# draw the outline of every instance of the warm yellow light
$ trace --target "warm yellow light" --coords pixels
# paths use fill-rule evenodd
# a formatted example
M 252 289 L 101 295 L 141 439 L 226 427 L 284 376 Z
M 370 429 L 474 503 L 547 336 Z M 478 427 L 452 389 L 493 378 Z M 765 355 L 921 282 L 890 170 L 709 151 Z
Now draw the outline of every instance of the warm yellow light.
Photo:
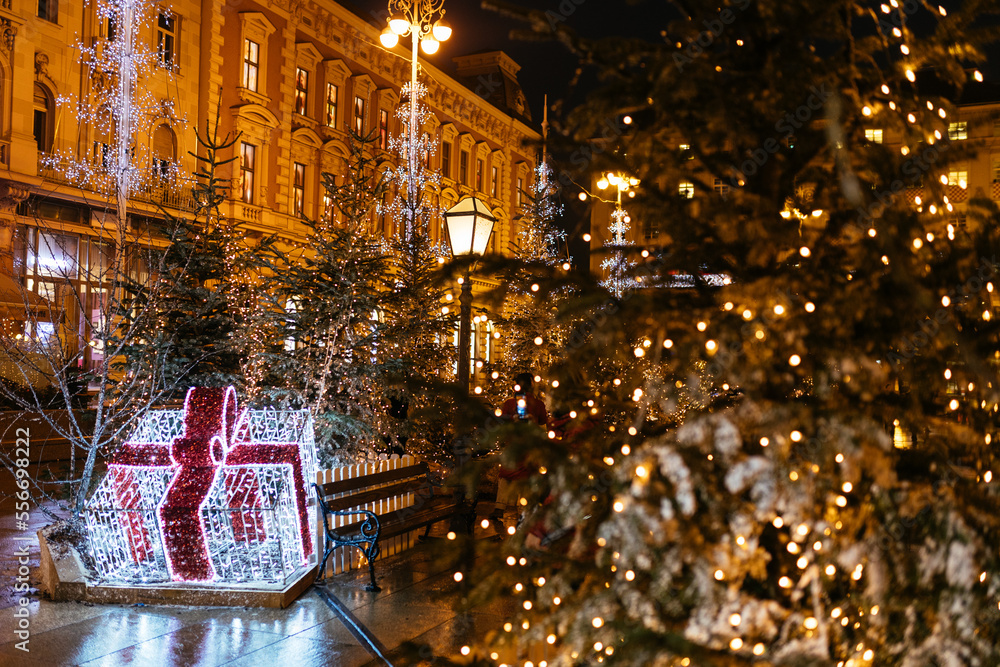
M 438 51 L 440 46 L 440 42 L 432 37 L 426 37 L 420 40 L 421 49 L 428 55 L 432 55 Z
M 394 48 L 399 42 L 399 36 L 390 29 L 387 29 L 381 33 L 379 39 L 384 48 Z
M 398 36 L 404 36 L 410 29 L 410 24 L 408 20 L 400 14 L 396 14 L 389 19 L 388 24 L 391 31 Z
M 599 189 L 605 189 L 609 186 L 609 182 L 606 178 L 602 178 L 596 182 L 598 183 L 596 184 Z
M 435 39 L 440 42 L 447 41 L 452 34 L 452 28 L 442 19 L 435 23 L 432 29 L 432 34 Z

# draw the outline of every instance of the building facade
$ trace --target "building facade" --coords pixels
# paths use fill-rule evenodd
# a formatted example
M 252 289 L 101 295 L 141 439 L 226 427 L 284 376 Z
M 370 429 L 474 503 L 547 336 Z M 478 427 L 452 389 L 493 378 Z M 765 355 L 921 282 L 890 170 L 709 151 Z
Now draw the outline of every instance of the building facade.
M 940 136 L 913 153 L 904 152 L 898 177 L 868 199 L 868 208 L 859 208 L 857 223 L 866 227 L 879 216 L 881 207 L 892 201 L 905 201 L 915 208 L 935 216 L 934 234 L 953 238 L 964 231 L 971 222 L 968 216 L 969 202 L 973 200 L 992 200 L 1000 205 L 1000 85 L 992 83 L 968 83 L 953 114 L 944 116 L 946 128 L 939 131 Z M 740 166 L 734 156 L 733 175 L 727 178 L 716 178 L 691 157 L 690 177 L 673 183 L 659 183 L 655 186 L 676 196 L 689 208 L 693 218 L 699 214 L 699 200 L 706 197 L 739 196 L 738 182 L 744 170 L 756 166 L 750 161 Z M 592 200 L 590 224 L 591 271 L 603 279 L 609 277 L 602 263 L 608 252 L 605 247 L 613 239 L 610 229 L 616 196 L 615 187 L 609 187 L 603 174 L 591 174 L 590 191 L 596 195 Z M 654 217 L 630 217 L 626 244 L 653 249 L 662 244 L 662 221 Z M 902 136 L 898 130 L 867 123 L 863 129 L 866 145 L 884 145 L 894 151 L 903 151 Z M 790 207 L 781 214 L 790 218 L 797 217 L 806 224 L 825 224 L 825 213 L 816 216 L 810 211 L 796 211 Z M 938 179 L 948 201 L 944 209 L 930 209 L 932 179 Z M 643 184 L 624 192 L 621 205 L 628 211 L 631 197 L 642 192 Z M 679 138 L 673 147 L 682 153 L 690 150 L 689 139 Z M 815 120 L 815 124 L 820 127 L 826 120 Z
M 138 176 L 128 207 L 130 217 L 159 216 L 160 207 L 179 216 L 192 209 L 191 188 L 199 150 L 197 136 L 219 114 L 218 136 L 238 136 L 222 175 L 232 184 L 222 214 L 244 222 L 247 233 L 277 233 L 292 245 L 306 240 L 304 220 L 328 214 L 321 174 L 343 175 L 348 154 L 349 128 L 365 134 L 375 131 L 379 147 L 390 157 L 390 139 L 402 130 L 397 115 L 401 89 L 410 77 L 410 53 L 401 46 L 388 51 L 378 43 L 379 27 L 332 1 L 174 0 L 145 4 L 146 19 L 139 29 L 139 41 L 148 47 L 149 63 L 141 79 L 143 121 L 132 142 Z M 110 45 L 121 27 L 99 10 L 97 2 L 57 3 L 52 0 L 0 0 L 0 308 L 5 312 L 5 327 L 18 327 L 13 315 L 24 306 L 23 285 L 33 303 L 43 304 L 59 296 L 51 268 L 78 261 L 84 311 L 101 300 L 101 284 L 88 284 L 113 248 L 106 232 L 110 199 L 104 190 L 63 165 L 67 160 L 98 167 L 112 148 L 100 123 L 80 115 L 78 101 L 97 108 L 113 99 L 113 85 L 82 62 Z M 482 199 L 497 218 L 489 251 L 507 254 L 517 237 L 515 218 L 535 165 L 533 143 L 538 140 L 516 81 L 517 65 L 504 54 L 496 52 L 456 59 L 458 70 L 454 78 L 422 59 L 419 63 L 431 113 L 421 130 L 437 146 L 425 163 L 441 173 L 440 185 L 427 192 L 424 199 L 433 209 L 430 236 L 443 245 L 448 241 L 441 213 L 468 195 Z M 387 237 L 400 233 L 396 221 L 375 217 L 373 229 Z M 484 332 L 476 331 L 474 357 L 492 354 L 483 319 Z M 499 95 L 492 85 L 478 91 L 465 83 L 492 79 L 494 72 L 504 84 Z

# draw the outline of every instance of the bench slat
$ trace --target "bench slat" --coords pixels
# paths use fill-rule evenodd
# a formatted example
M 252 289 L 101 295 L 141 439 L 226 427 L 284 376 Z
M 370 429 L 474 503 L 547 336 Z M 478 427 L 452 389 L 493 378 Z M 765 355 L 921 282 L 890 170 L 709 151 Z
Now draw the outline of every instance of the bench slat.
M 427 496 L 429 497 L 431 488 L 425 478 L 421 477 L 358 493 L 325 501 L 330 511 L 341 511 L 361 507 L 372 502 L 404 494 L 418 491 L 423 488 L 428 490 Z
M 457 511 L 461 505 L 450 498 L 438 497 L 424 506 L 420 506 L 414 511 L 413 507 L 405 508 L 384 514 L 379 516 L 380 530 L 380 539 L 396 536 L 425 526 L 429 518 L 434 517 L 436 521 Z M 357 535 L 364 520 L 331 529 L 332 533 L 337 536 L 346 537 Z
M 370 579 L 368 590 L 380 590 L 375 579 L 374 562 L 389 540 L 448 518 L 462 512 L 464 505 L 461 494 L 453 490 L 435 489 L 427 480 L 428 464 L 422 463 L 372 474 L 361 474 L 357 477 L 314 485 L 324 512 L 324 556 L 317 575 L 317 582 L 324 576 L 327 561 L 337 547 L 353 546 L 361 550 L 367 559 Z M 352 515 L 364 516 L 378 515 L 379 529 L 370 535 L 363 535 L 361 529 L 365 519 L 341 526 L 330 528 L 330 517 Z M 408 494 L 414 494 L 412 506 L 396 509 Z M 364 505 L 374 505 L 373 509 L 367 509 Z M 386 484 L 379 489 L 370 487 Z M 347 494 L 340 497 L 331 497 L 339 494 Z
M 380 539 L 394 537 L 439 521 L 456 513 L 460 508 L 459 504 L 450 501 L 450 503 L 422 510 L 406 517 L 399 521 L 388 521 L 380 535 Z
M 354 491 L 376 485 L 383 484 L 426 474 L 428 470 L 428 464 L 424 462 L 391 470 L 334 481 L 319 485 L 324 498 L 332 495 Z

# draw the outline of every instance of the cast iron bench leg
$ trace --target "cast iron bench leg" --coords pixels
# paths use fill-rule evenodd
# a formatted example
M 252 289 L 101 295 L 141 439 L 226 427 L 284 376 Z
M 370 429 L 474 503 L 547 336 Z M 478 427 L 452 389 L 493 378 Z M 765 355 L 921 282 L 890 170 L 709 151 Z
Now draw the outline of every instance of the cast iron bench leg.
M 370 578 L 370 584 L 365 587 L 366 590 L 376 592 L 381 591 L 381 589 L 376 582 L 374 567 L 374 562 L 380 553 L 380 549 L 376 540 L 371 543 L 368 549 L 364 550 L 368 563 Z

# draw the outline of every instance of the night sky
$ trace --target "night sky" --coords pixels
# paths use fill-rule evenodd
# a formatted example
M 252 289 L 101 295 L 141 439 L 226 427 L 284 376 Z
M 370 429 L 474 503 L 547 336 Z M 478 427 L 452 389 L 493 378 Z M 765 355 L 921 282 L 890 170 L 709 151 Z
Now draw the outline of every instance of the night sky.
M 527 97 L 535 123 L 540 122 L 544 95 L 548 94 L 551 101 L 570 95 L 569 83 L 577 66 L 575 57 L 562 45 L 551 42 L 529 42 L 510 39 L 509 32 L 526 24 L 480 8 L 480 0 L 446 0 L 444 4 L 447 19 L 453 28 L 453 35 L 434 56 L 421 55 L 443 71 L 454 73 L 453 57 L 482 51 L 503 50 L 522 66 L 518 78 Z M 667 2 L 645 2 L 638 6 L 622 0 L 553 0 L 534 2 L 513 0 L 518 5 L 550 12 L 565 19 L 563 23 L 586 37 L 625 35 L 657 39 L 660 30 L 665 24 Z M 354 5 L 356 13 L 371 20 L 372 24 L 384 28 L 388 2 L 384 0 L 351 0 L 346 6 Z M 585 78 L 578 90 L 588 88 Z

